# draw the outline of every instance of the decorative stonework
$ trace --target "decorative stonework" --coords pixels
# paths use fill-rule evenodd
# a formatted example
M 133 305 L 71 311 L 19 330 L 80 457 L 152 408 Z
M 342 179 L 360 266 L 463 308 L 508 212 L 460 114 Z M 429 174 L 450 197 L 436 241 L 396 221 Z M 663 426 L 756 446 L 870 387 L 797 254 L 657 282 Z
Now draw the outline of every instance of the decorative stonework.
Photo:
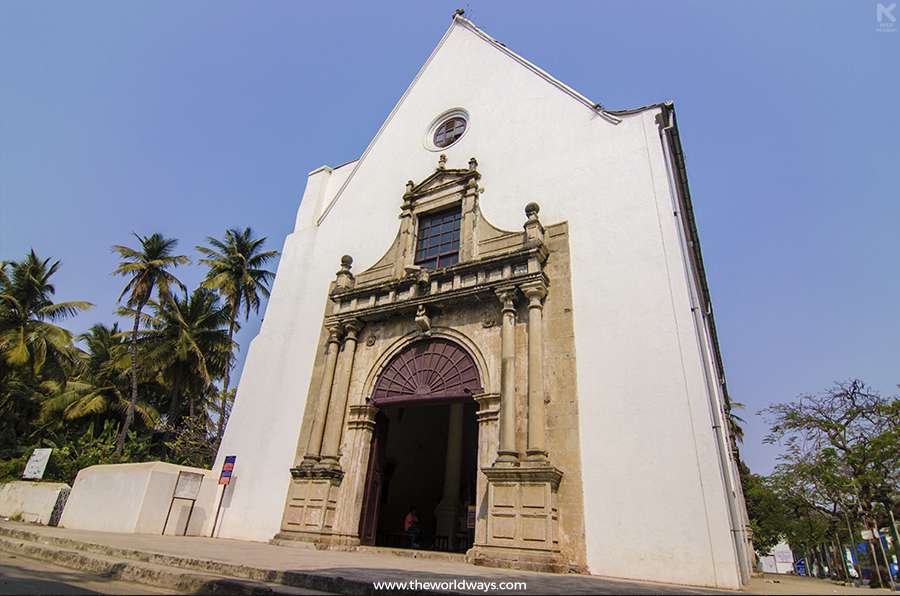
M 569 444 L 575 433 L 547 435 L 559 419 L 576 428 L 575 410 L 547 413 L 545 375 L 558 379 L 560 365 L 572 390 L 572 346 L 556 343 L 550 353 L 556 365 L 548 374 L 545 359 L 546 326 L 553 326 L 550 338 L 571 324 L 567 225 L 543 226 L 536 203 L 527 204 L 522 232 L 498 230 L 484 219 L 479 208 L 481 174 L 473 157 L 464 168 L 450 168 L 444 155 L 433 173 L 420 183 L 408 182 L 402 198 L 399 233 L 385 255 L 366 271 L 352 273 L 353 259 L 345 254 L 330 289 L 323 334 L 315 369 L 318 381 L 312 388 L 304 428 L 279 538 L 311 541 L 324 545 L 359 545 L 365 502 L 370 498 L 367 484 L 378 408 L 411 400 L 452 402 L 446 451 L 448 460 L 437 521 L 451 548 L 456 538 L 452 529 L 461 505 L 457 498 L 460 479 L 449 462 L 459 461 L 460 400 L 475 400 L 478 427 L 475 542 L 468 559 L 480 564 L 563 572 L 583 560 L 583 544 L 575 544 L 576 560 L 571 560 L 573 546 L 561 546 L 559 512 L 560 490 L 578 460 L 553 440 Z M 461 211 L 459 262 L 439 269 L 426 269 L 414 264 L 418 216 L 458 205 Z M 564 249 L 554 262 L 561 274 L 559 290 L 551 289 L 548 265 L 553 244 Z M 579 477 L 563 499 L 569 504 L 581 498 Z M 559 305 L 546 315 L 548 296 L 559 291 Z M 456 325 L 469 325 L 467 333 L 479 337 L 477 342 L 456 331 Z M 364 326 L 366 349 L 357 354 L 357 340 Z M 570 515 L 581 524 L 581 501 Z M 472 358 L 479 349 L 486 350 L 487 357 Z M 415 345 L 430 351 L 416 356 Z M 560 344 L 564 346 L 562 359 L 557 357 Z M 566 404 L 575 403 L 567 392 Z
M 559 470 L 551 466 L 510 468 L 492 467 L 482 469 L 489 481 L 487 531 L 484 543 L 476 545 L 469 557 L 474 564 L 555 572 L 566 572 L 570 566 L 561 557 L 558 532 L 559 516 L 557 493 L 563 475 Z

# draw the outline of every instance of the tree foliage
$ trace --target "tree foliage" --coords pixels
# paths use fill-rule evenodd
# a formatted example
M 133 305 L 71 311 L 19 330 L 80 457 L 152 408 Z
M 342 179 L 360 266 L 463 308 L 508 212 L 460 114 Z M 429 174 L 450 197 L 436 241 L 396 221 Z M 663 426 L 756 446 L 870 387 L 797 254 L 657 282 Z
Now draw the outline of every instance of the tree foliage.
M 762 531 L 762 544 L 771 543 L 771 529 L 780 529 L 780 535 L 794 545 L 814 553 L 819 552 L 824 544 L 854 543 L 861 538 L 860 529 L 871 530 L 891 525 L 889 511 L 896 507 L 900 485 L 900 431 L 897 396 L 886 397 L 856 378 L 815 394 L 803 394 L 793 401 L 773 404 L 761 412 L 771 425 L 766 442 L 781 444 L 783 450 L 774 474 L 759 482 L 759 503 L 754 503 L 751 519 Z M 884 566 L 883 556 L 876 545 L 875 565 Z M 748 496 L 748 512 L 751 512 L 751 500 Z M 887 578 L 886 566 L 881 577 Z
M 34 447 L 53 447 L 53 452 L 44 478 L 72 482 L 78 470 L 89 465 L 157 459 L 201 467 L 211 466 L 234 398 L 234 390 L 228 388 L 239 316 L 258 311 L 274 275 L 263 266 L 279 253 L 262 249 L 266 238 L 256 238 L 249 228 L 226 231 L 223 242 L 208 238 L 209 246 L 199 248 L 208 271 L 203 286 L 189 292 L 171 270 L 189 263 L 189 257 L 176 253 L 177 241 L 158 234 L 136 235 L 137 245 L 112 247 L 121 260 L 113 273 L 127 278 L 119 299 L 123 304 L 115 314 L 129 321 L 130 331 L 121 330 L 118 322 L 96 324 L 77 336 L 63 326 L 66 320 L 92 306 L 84 301 L 55 302 L 54 278 L 62 264 L 29 251 L 20 261 L 0 262 L 0 479 L 19 477 Z

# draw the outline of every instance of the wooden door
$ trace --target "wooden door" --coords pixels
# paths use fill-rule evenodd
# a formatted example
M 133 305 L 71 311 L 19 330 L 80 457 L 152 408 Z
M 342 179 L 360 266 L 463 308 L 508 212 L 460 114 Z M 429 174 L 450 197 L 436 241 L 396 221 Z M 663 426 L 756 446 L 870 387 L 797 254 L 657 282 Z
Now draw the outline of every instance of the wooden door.
M 382 413 L 376 417 L 376 424 L 371 443 L 365 490 L 360 519 L 360 526 L 359 533 L 361 544 L 366 545 L 375 545 L 377 534 L 382 493 L 385 477 L 385 456 L 387 432 L 387 419 Z

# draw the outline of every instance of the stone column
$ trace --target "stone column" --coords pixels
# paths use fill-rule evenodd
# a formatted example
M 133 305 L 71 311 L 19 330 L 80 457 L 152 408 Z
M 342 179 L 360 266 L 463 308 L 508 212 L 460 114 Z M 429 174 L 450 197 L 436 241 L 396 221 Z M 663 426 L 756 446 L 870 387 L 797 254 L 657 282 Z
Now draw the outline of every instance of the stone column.
M 543 301 L 547 293 L 546 285 L 542 280 L 523 284 L 520 288 L 528 300 L 528 375 L 527 408 L 527 460 L 545 462 L 547 457 L 545 430 L 545 413 L 543 371 L 543 323 L 542 319 Z
M 517 466 L 519 455 L 515 444 L 516 426 L 515 370 L 515 334 L 516 312 L 515 305 L 516 287 L 506 287 L 497 289 L 496 293 L 502 304 L 501 351 L 501 394 L 499 444 L 498 455 L 495 465 L 504 466 Z
M 448 537 L 448 548 L 452 551 L 454 547 L 454 542 L 458 512 L 458 501 L 460 482 L 460 473 L 462 450 L 463 418 L 463 404 L 455 403 L 450 405 L 443 491 L 443 497 L 436 510 L 437 525 L 436 530 L 436 535 Z
M 321 466 L 333 468 L 339 468 L 339 451 L 355 353 L 357 345 L 357 337 L 362 325 L 360 321 L 353 320 L 342 325 L 345 337 L 340 366 L 336 376 L 328 410 L 327 418 L 324 430 L 324 438 L 322 449 Z
M 319 460 L 326 421 L 328 413 L 340 343 L 339 326 L 335 324 L 327 326 L 329 333 L 327 343 L 325 359 L 325 364 L 316 405 L 316 411 L 304 459 L 301 465 L 308 466 L 314 465 Z

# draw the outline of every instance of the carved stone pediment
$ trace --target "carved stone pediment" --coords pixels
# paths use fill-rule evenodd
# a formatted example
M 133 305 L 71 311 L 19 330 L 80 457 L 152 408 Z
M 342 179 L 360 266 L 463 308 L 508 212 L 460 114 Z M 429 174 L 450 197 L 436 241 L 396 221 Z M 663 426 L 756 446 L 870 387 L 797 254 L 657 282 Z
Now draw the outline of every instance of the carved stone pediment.
M 542 270 L 549 254 L 544 239 L 544 229 L 538 218 L 538 206 L 531 202 L 527 207 L 523 231 L 506 231 L 495 227 L 484 218 L 479 207 L 481 177 L 475 158 L 470 159 L 466 168 L 446 168 L 446 157 L 442 156 L 435 171 L 419 183 L 408 181 L 402 199 L 399 232 L 382 258 L 369 268 L 353 276 L 349 272 L 346 258 L 330 293 L 333 304 L 329 320 L 349 317 L 374 318 L 409 310 L 414 314 L 423 306 L 494 291 L 497 287 L 534 281 L 548 282 Z M 418 221 L 422 215 L 450 208 L 459 205 L 461 216 L 459 259 L 453 266 L 425 270 L 414 262 Z

